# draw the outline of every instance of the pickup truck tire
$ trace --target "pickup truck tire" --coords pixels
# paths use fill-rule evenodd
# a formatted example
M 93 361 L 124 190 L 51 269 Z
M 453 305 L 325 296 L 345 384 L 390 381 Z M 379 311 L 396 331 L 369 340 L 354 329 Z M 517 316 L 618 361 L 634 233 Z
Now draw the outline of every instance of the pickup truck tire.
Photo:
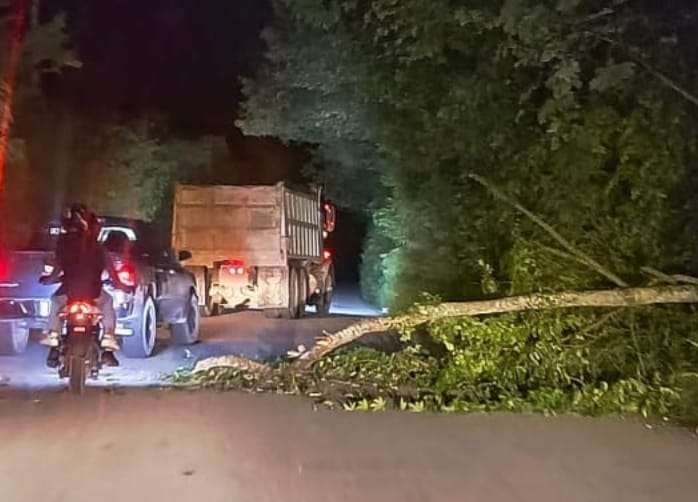
M 200 329 L 200 317 L 198 297 L 192 292 L 189 301 L 185 322 L 170 325 L 170 332 L 172 343 L 179 345 L 191 345 L 198 341 Z
M 184 267 L 184 268 L 195 276 L 196 298 L 199 303 L 198 307 L 201 317 L 206 317 L 212 315 L 211 301 L 208 297 L 208 293 L 211 281 L 209 270 L 203 266 Z
M 152 354 L 155 344 L 157 328 L 157 317 L 155 304 L 151 296 L 147 296 L 144 301 L 143 308 L 133 335 L 122 337 L 122 350 L 125 355 L 130 358 L 147 358 Z
M 20 326 L 18 322 L 14 321 L 4 322 L 0 325 L 0 355 L 18 355 L 24 353 L 27 347 L 29 336 L 29 329 L 23 326 Z

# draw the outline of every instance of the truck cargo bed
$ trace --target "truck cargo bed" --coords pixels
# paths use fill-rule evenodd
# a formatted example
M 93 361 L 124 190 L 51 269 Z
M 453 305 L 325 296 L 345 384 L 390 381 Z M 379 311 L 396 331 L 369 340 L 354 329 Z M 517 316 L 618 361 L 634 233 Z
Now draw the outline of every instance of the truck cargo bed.
M 186 249 L 192 253 L 192 258 L 187 264 L 191 266 L 210 266 L 214 263 L 234 258 L 243 260 L 248 264 L 265 267 L 286 266 L 289 260 L 300 260 L 319 262 L 322 258 L 322 223 L 319 193 L 294 192 L 281 183 L 273 186 L 204 186 L 178 185 L 176 189 L 173 216 L 173 246 L 178 249 Z

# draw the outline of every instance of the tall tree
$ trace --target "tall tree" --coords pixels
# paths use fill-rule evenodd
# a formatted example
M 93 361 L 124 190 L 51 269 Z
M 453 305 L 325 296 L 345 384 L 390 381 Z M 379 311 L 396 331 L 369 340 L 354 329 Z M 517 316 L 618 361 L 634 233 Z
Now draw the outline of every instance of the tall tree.
M 371 131 L 373 124 L 359 85 L 363 69 L 350 50 L 349 36 L 342 32 L 329 33 L 325 28 L 331 17 L 330 13 L 318 11 L 318 18 L 311 22 L 299 15 L 295 3 L 274 0 L 274 21 L 261 35 L 267 47 L 266 56 L 255 77 L 243 79 L 243 93 L 246 98 L 238 124 L 246 134 L 256 136 L 274 136 L 286 142 L 309 145 L 315 154 L 308 167 L 311 174 L 327 187 L 330 194 L 342 205 L 353 209 L 366 207 L 376 195 L 376 184 L 365 181 L 377 177 L 381 162 Z
M 696 6 L 686 1 L 658 7 L 652 2 L 559 0 L 452 1 L 287 1 L 283 26 L 302 26 L 309 39 L 293 38 L 294 49 L 271 50 L 284 72 L 269 100 L 293 111 L 292 122 L 297 126 L 317 115 L 291 97 L 299 88 L 293 79 L 308 83 L 319 57 L 294 59 L 294 55 L 341 46 L 343 57 L 336 61 L 337 73 L 349 68 L 361 99 L 331 102 L 336 116 L 365 117 L 369 145 L 375 145 L 383 166 L 381 177 L 388 196 L 381 197 L 365 259 L 365 277 L 373 295 L 398 306 L 409 304 L 423 290 L 448 298 L 475 297 L 506 292 L 517 293 L 600 286 L 613 277 L 616 284 L 637 283 L 641 266 L 669 269 L 695 267 L 694 237 L 681 228 L 695 228 L 694 218 L 682 208 L 696 204 L 690 188 L 694 182 L 696 111 L 693 101 L 696 79 L 695 42 Z M 580 260 L 526 214 L 536 215 L 588 259 Z M 306 85 L 302 96 L 321 109 L 327 104 L 323 90 Z M 261 106 L 249 100 L 248 116 L 255 116 Z M 327 138 L 315 136 L 316 145 L 332 144 Z M 299 141 L 310 136 L 303 130 L 293 136 Z M 603 275 L 591 263 L 603 263 Z
M 3 222 L 9 223 L 4 230 L 11 236 L 26 236 L 30 231 L 31 224 L 37 220 L 43 212 L 40 204 L 43 199 L 41 191 L 37 192 L 50 174 L 46 167 L 38 165 L 32 159 L 32 150 L 40 141 L 40 135 L 53 125 L 51 119 L 47 117 L 48 105 L 45 100 L 43 83 L 48 76 L 58 74 L 68 67 L 79 68 L 81 64 L 69 45 L 65 17 L 60 14 L 40 23 L 40 0 L 34 2 L 17 0 L 4 2 L 0 6 L 0 22 L 3 26 L 0 50 L 0 66 L 2 73 L 2 90 L 0 97 L 0 208 Z M 11 214 L 23 214 L 21 223 Z

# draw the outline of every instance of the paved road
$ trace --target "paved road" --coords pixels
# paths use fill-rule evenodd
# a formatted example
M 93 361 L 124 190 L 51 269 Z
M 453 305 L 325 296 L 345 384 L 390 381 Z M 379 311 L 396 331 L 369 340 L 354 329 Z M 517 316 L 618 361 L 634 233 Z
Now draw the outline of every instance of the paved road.
M 372 414 L 313 411 L 308 401 L 280 396 L 254 396 L 232 393 L 124 389 L 116 391 L 92 389 L 80 399 L 63 392 L 21 394 L 0 391 L 0 500 L 4 502 L 184 501 L 231 502 L 429 501 L 488 502 L 695 502 L 698 498 L 698 439 L 687 430 L 663 427 L 651 430 L 635 421 L 505 415 L 436 416 L 394 413 Z
M 166 330 L 160 331 L 155 355 L 149 359 L 141 360 L 120 357 L 121 367 L 114 369 L 105 369 L 97 382 L 90 385 L 148 386 L 160 384 L 163 376 L 172 373 L 178 368 L 191 366 L 197 359 L 219 355 L 234 354 L 260 360 L 274 359 L 301 345 L 311 347 L 316 337 L 324 331 L 335 331 L 350 324 L 362 316 L 377 315 L 377 311 L 362 301 L 355 289 L 340 289 L 333 304 L 332 315 L 326 318 L 310 314 L 302 320 L 292 321 L 268 319 L 260 312 L 246 312 L 205 319 L 202 325 L 201 343 L 187 348 L 170 346 Z M 25 355 L 14 357 L 0 357 L 0 386 L 27 388 L 45 388 L 60 385 L 55 372 L 45 367 L 46 349 L 40 346 L 33 340 Z
M 644 502 L 648 501 L 695 502 L 698 498 L 698 439 L 686 429 L 663 427 L 650 430 L 638 422 L 506 415 L 439 416 L 387 413 L 365 414 L 313 412 L 310 402 L 286 397 L 132 388 L 157 384 L 162 374 L 193 363 L 196 358 L 232 352 L 260 359 L 275 357 L 300 344 L 309 345 L 320 331 L 338 329 L 356 319 L 342 314 L 374 314 L 353 295 L 339 296 L 334 316 L 292 322 L 271 320 L 252 312 L 205 320 L 202 343 L 191 348 L 191 355 L 162 341 L 154 358 L 143 361 L 129 360 L 99 382 L 127 387 L 118 389 L 92 388 L 80 399 L 56 387 L 56 375 L 43 367 L 44 350 L 34 344 L 24 357 L 0 359 L 0 478 L 0 502 L 77 502 L 147 500 L 227 502 L 302 501 L 416 501 Z

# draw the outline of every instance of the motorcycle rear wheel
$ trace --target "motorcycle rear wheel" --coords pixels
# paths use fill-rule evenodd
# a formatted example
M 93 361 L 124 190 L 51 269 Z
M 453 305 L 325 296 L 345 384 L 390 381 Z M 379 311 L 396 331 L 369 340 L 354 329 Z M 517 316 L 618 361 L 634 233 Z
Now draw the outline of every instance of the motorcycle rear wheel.
M 87 374 L 87 362 L 84 357 L 76 356 L 71 356 L 69 363 L 69 389 L 71 393 L 78 394 L 84 394 Z

